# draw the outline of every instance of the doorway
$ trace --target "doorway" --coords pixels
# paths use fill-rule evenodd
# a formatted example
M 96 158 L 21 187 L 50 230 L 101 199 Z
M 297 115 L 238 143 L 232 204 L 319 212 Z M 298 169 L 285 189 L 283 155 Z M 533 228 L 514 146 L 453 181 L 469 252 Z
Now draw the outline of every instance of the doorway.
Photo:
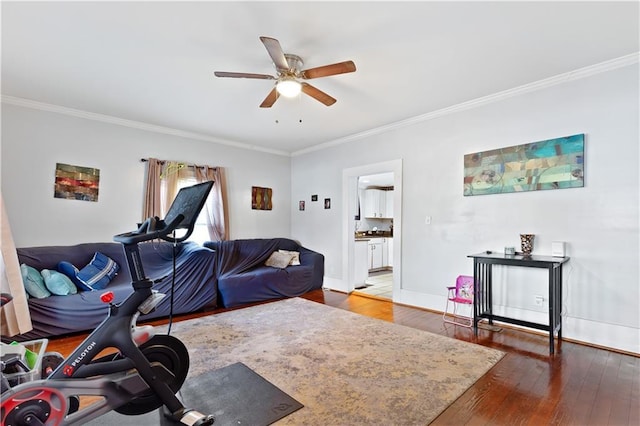
M 393 299 L 399 297 L 401 287 L 402 187 L 402 160 L 394 160 L 386 162 L 373 164 L 343 170 L 343 248 L 345 255 L 343 259 L 343 285 L 347 292 L 359 291 L 381 297 Z M 371 204 L 380 207 L 382 213 L 371 213 Z M 371 190 L 368 199 L 363 191 Z
M 357 208 L 355 219 L 355 228 L 354 291 L 360 294 L 388 299 L 392 299 L 393 287 L 393 231 L 394 211 L 393 207 L 394 185 L 394 172 L 389 172 L 370 175 L 358 176 Z M 366 249 L 367 256 L 365 260 L 363 252 Z

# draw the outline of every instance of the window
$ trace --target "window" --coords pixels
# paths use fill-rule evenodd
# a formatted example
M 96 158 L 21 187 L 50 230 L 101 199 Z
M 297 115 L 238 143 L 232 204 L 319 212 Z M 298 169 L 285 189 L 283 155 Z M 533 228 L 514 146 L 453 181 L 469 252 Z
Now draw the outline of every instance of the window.
M 208 199 L 197 220 L 192 234 L 188 240 L 201 244 L 208 240 L 222 241 L 227 239 L 227 221 L 225 213 L 226 195 L 224 169 L 220 167 L 202 166 L 173 161 L 167 161 L 151 158 L 141 160 L 146 162 L 146 181 L 142 216 L 143 220 L 153 216 L 164 217 L 178 191 L 182 188 L 206 181 L 211 181 L 215 182 Z

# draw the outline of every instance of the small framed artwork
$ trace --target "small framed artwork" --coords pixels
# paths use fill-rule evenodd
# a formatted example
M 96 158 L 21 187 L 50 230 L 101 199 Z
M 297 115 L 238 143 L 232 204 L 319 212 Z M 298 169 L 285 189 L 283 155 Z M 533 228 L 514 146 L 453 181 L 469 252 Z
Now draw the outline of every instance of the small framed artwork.
M 299 201 L 299 209 L 300 211 L 304 211 L 305 209 L 305 202 L 306 201 L 303 200 Z
M 253 186 L 252 189 L 252 209 L 257 210 L 272 210 L 272 189 L 270 188 L 257 187 Z
M 315 195 L 311 195 L 311 201 L 313 202 L 317 202 L 318 200 L 318 196 L 317 194 Z
M 331 199 L 329 198 L 325 198 L 324 201 L 324 208 L 326 209 L 330 209 L 331 207 Z

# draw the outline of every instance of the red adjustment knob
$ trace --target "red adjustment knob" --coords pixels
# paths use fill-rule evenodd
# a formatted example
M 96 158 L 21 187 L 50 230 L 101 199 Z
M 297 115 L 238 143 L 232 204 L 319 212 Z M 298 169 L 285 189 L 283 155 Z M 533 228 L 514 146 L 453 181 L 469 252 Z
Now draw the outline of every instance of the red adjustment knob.
M 114 297 L 114 293 L 112 291 L 108 291 L 102 294 L 101 294 L 100 298 L 103 303 L 110 303 L 113 301 Z

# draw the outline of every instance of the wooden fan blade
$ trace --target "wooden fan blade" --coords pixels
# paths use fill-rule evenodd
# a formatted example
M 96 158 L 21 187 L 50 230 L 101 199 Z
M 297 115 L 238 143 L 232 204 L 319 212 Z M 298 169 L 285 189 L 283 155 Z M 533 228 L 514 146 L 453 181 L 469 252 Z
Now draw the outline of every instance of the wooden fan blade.
M 260 106 L 260 108 L 270 108 L 275 103 L 279 96 L 277 91 L 275 87 L 272 90 L 263 101 Z
M 356 67 L 353 61 L 346 61 L 342 62 L 324 66 L 309 69 L 301 71 L 301 77 L 304 79 L 311 79 L 345 73 L 348 73 L 356 71 Z
M 301 85 L 301 91 L 319 101 L 325 105 L 329 106 L 335 103 L 336 99 L 325 93 L 313 86 L 307 83 L 303 82 Z
M 260 39 L 264 44 L 278 71 L 285 71 L 289 70 L 289 66 L 288 62 L 285 57 L 284 53 L 278 40 L 273 38 L 261 36 Z
M 215 71 L 214 74 L 217 77 L 243 78 L 256 79 L 261 79 L 274 80 L 275 78 L 274 76 L 263 74 L 246 73 L 230 72 L 225 72 Z

